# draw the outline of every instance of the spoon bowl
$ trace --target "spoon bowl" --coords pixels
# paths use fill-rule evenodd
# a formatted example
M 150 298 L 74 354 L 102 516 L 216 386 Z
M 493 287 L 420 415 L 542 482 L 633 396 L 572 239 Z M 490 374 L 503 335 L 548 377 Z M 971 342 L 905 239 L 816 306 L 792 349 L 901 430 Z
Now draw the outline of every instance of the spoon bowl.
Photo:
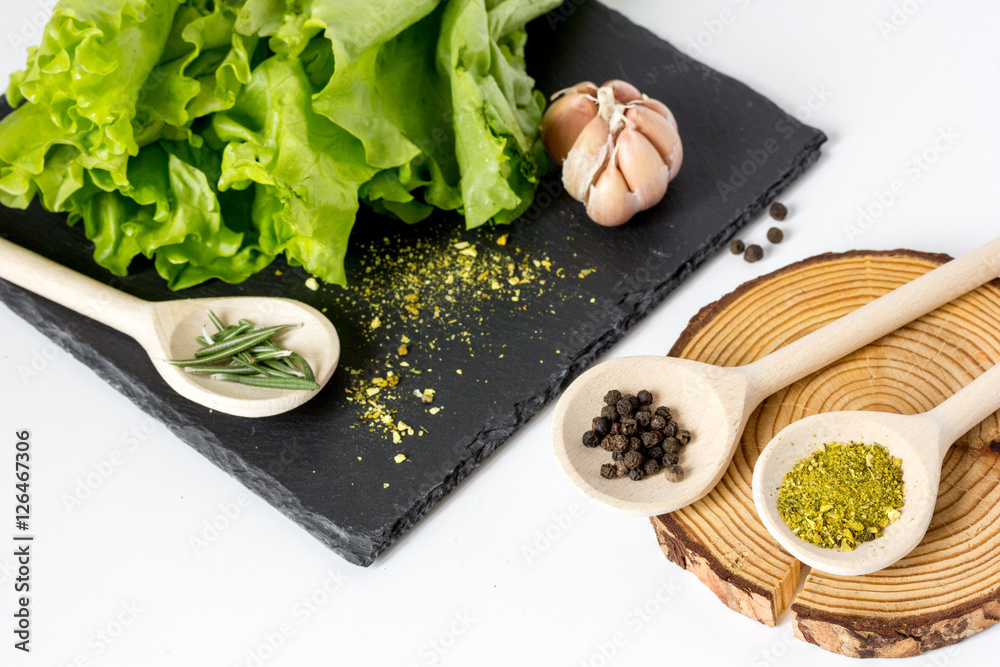
M 340 347 L 337 332 L 328 318 L 311 306 L 291 299 L 265 297 L 230 297 L 173 301 L 150 304 L 152 323 L 149 333 L 136 336 L 154 362 L 156 368 L 169 386 L 182 395 L 213 410 L 244 417 L 264 417 L 286 412 L 313 398 L 332 377 L 339 359 Z M 309 361 L 320 389 L 312 391 L 293 391 L 244 385 L 239 383 L 214 380 L 205 375 L 187 373 L 184 368 L 165 363 L 166 359 L 191 359 L 200 346 L 196 340 L 206 324 L 210 332 L 214 331 L 207 315 L 212 310 L 226 325 L 245 319 L 264 326 L 283 324 L 303 324 L 300 328 L 279 332 L 274 340 L 282 346 L 296 352 Z
M 783 548 L 802 562 L 827 573 L 847 576 L 868 574 L 890 566 L 911 552 L 922 540 L 932 520 L 939 488 L 941 465 L 949 448 L 961 435 L 1000 408 L 1000 366 L 995 366 L 933 410 L 919 415 L 905 416 L 891 413 L 859 411 L 825 413 L 808 417 L 787 426 L 768 443 L 755 462 L 752 486 L 755 506 L 762 523 Z M 795 536 L 781 517 L 777 504 L 778 490 L 786 473 L 797 463 L 825 445 L 835 443 L 851 442 L 882 445 L 893 456 L 900 459 L 903 476 L 904 504 L 900 510 L 901 516 L 886 527 L 880 537 L 860 544 L 852 551 L 846 552 L 816 546 Z
M 753 481 L 754 500 L 760 520 L 782 547 L 801 561 L 821 571 L 838 575 L 859 575 L 877 571 L 899 560 L 915 548 L 925 534 L 933 515 L 940 476 L 936 447 L 939 428 L 934 420 L 884 413 L 856 411 L 814 415 L 795 422 L 784 429 L 768 444 L 755 463 Z M 777 505 L 778 491 L 785 475 L 796 463 L 832 442 L 875 444 L 885 447 L 892 456 L 901 459 L 904 482 L 904 504 L 900 518 L 888 525 L 878 539 L 859 544 L 855 550 L 848 552 L 822 547 L 797 538 L 782 518 Z M 923 441 L 935 444 L 934 451 L 913 445 Z
M 170 359 L 191 359 L 199 348 L 197 339 L 206 325 L 213 332 L 208 315 L 209 309 L 228 325 L 245 318 L 259 325 L 302 324 L 300 328 L 283 331 L 276 335 L 276 340 L 309 361 L 321 390 L 331 377 L 339 361 L 340 347 L 337 332 L 328 318 L 311 306 L 291 299 L 264 297 L 231 297 L 148 302 L 109 287 L 0 238 L 0 277 L 130 336 L 143 347 L 168 385 L 186 398 L 217 411 L 244 417 L 266 417 L 286 412 L 308 401 L 320 391 L 283 390 L 215 380 L 167 363 Z
M 552 439 L 556 458 L 566 475 L 588 496 L 629 514 L 648 516 L 669 511 L 688 504 L 714 486 L 728 467 L 731 447 L 738 439 L 747 418 L 744 407 L 747 379 L 739 371 L 677 358 L 639 356 L 616 359 L 597 365 L 580 376 L 563 395 L 556 407 L 552 428 Z M 677 423 L 692 433 L 692 439 L 682 450 L 681 463 L 686 475 L 675 484 L 659 474 L 635 483 L 627 479 L 605 479 L 600 474 L 601 465 L 610 461 L 609 453 L 599 447 L 585 448 L 581 440 L 584 432 L 591 429 L 592 419 L 600 414 L 604 394 L 611 389 L 634 394 L 643 389 L 650 391 L 654 398 L 653 406 L 669 406 Z M 635 378 L 643 378 L 641 387 Z

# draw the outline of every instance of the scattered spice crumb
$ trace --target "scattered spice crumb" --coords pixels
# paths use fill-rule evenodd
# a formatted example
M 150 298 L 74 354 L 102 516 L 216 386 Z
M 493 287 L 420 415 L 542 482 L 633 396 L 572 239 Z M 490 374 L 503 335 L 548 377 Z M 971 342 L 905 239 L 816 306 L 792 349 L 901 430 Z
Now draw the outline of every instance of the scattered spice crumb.
M 383 483 L 383 487 L 384 489 L 389 488 L 389 484 L 387 483 Z
M 433 402 L 436 391 L 432 389 L 425 389 L 420 396 L 422 403 L 429 404 Z
M 395 456 L 394 459 L 397 464 L 404 462 L 407 458 L 404 454 L 400 453 Z
M 275 275 L 279 277 L 283 275 L 283 272 L 280 270 L 275 270 Z
M 316 292 L 319 288 L 319 282 L 313 277 L 309 277 L 305 282 L 305 286 L 309 289 Z
M 377 316 L 372 319 L 372 320 L 370 324 L 370 328 L 374 330 L 374 329 L 378 329 L 381 325 L 381 321 L 379 317 Z
M 580 271 L 578 275 L 579 279 L 583 279 L 592 274 L 596 272 L 596 269 L 592 268 L 588 268 L 590 269 L 585 269 Z
M 509 238 L 509 234 L 504 234 L 497 239 L 496 243 L 500 246 L 506 246 L 508 238 Z
M 404 345 L 400 345 L 397 349 L 397 353 L 401 356 L 406 356 L 408 353 L 408 349 L 407 345 L 403 344 Z

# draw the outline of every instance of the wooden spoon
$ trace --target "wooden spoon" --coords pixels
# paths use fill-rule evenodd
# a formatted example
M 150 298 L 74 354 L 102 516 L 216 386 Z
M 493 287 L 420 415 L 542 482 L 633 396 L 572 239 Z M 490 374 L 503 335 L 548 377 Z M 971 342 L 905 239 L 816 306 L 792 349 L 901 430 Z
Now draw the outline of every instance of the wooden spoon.
M 254 387 L 187 373 L 181 368 L 168 364 L 163 360 L 192 358 L 199 347 L 196 338 L 208 322 L 207 311 L 212 309 L 226 324 L 246 319 L 262 325 L 303 323 L 303 327 L 282 332 L 279 340 L 283 346 L 300 354 L 310 363 L 321 388 L 329 381 L 339 360 L 340 347 L 337 332 L 327 317 L 307 304 L 288 299 L 265 297 L 239 297 L 178 300 L 155 303 L 142 300 L 114 289 L 0 238 L 0 277 L 130 336 L 143 347 L 168 385 L 186 398 L 214 410 L 243 417 L 264 417 L 286 412 L 311 399 L 318 391 L 293 391 Z
M 765 397 L 1000 275 L 1000 238 L 944 265 L 816 331 L 785 346 L 751 364 L 738 367 L 722 367 L 676 358 L 649 356 L 612 359 L 588 370 L 569 386 L 557 404 L 552 425 L 552 439 L 555 456 L 569 479 L 590 497 L 629 514 L 651 516 L 676 510 L 701 498 L 721 479 L 736 449 L 749 416 Z M 679 425 L 692 433 L 692 440 L 682 451 L 680 461 L 686 477 L 675 484 L 660 473 L 637 482 L 622 478 L 602 479 L 600 465 L 610 461 L 609 453 L 600 448 L 585 448 L 580 440 L 601 408 L 603 395 L 612 388 L 631 394 L 646 388 L 654 394 L 654 405 L 670 406 Z
M 791 555 L 814 568 L 836 575 L 863 575 L 888 567 L 911 552 L 921 541 L 932 519 L 939 488 L 941 466 L 948 450 L 958 438 L 1000 408 L 1000 365 L 996 365 L 932 411 L 912 416 L 878 412 L 848 411 L 814 415 L 790 424 L 769 442 L 756 461 L 753 478 L 753 495 L 758 514 L 766 528 Z M 882 445 L 903 463 L 904 503 L 901 517 L 886 527 L 881 536 L 848 552 L 820 547 L 797 538 L 782 519 L 777 507 L 778 490 L 785 475 L 794 464 L 830 442 L 851 442 Z

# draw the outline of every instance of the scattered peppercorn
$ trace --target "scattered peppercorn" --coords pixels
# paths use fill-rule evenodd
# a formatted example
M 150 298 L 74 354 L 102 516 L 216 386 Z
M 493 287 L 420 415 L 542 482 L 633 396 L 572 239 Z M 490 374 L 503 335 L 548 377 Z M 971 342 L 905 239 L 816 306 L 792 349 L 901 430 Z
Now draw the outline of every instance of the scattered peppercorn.
M 737 255 L 742 254 L 745 249 L 745 245 L 743 241 L 738 239 L 733 239 L 729 245 L 729 249 L 732 254 Z
M 747 247 L 744 256 L 745 261 L 752 263 L 756 262 L 763 258 L 763 251 L 760 245 L 754 244 Z
M 780 222 L 786 218 L 787 212 L 786 206 L 779 202 L 774 202 L 770 207 L 769 212 L 770 216 L 775 220 Z
M 771 227 L 767 232 L 767 240 L 774 244 L 778 244 L 783 241 L 784 237 L 782 230 L 776 227 Z
M 683 470 L 678 463 L 682 447 L 690 440 L 690 432 L 680 428 L 673 418 L 671 410 L 665 406 L 652 407 L 653 395 L 647 390 L 641 390 L 634 395 L 612 390 L 605 395 L 600 417 L 593 418 L 592 429 L 583 435 L 583 444 L 588 447 L 598 446 L 611 453 L 612 463 L 603 464 L 600 469 L 601 476 L 606 479 L 626 476 L 635 481 L 662 472 L 669 481 L 678 481 L 683 478 Z

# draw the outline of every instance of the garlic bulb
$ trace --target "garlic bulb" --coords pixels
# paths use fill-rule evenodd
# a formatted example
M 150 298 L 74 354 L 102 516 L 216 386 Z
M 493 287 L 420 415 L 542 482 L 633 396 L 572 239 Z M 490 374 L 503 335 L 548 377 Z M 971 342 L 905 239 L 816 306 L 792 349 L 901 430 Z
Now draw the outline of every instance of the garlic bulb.
M 678 174 L 683 158 L 683 148 L 674 116 L 665 105 L 642 94 L 630 83 L 614 79 L 599 87 L 588 81 L 556 93 L 542 120 L 542 139 L 548 153 L 556 162 L 563 165 L 563 182 L 569 194 L 586 205 L 588 214 L 598 225 L 613 226 L 624 224 L 638 212 L 652 207 L 664 198 L 669 182 Z

